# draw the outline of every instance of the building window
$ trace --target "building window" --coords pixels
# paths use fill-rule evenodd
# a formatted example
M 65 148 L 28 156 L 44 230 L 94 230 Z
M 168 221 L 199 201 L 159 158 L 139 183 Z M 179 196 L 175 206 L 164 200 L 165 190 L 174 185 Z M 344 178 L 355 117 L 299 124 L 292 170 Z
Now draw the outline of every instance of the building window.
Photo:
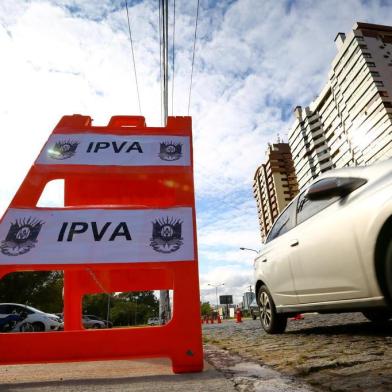
M 377 71 L 370 71 L 371 75 L 374 77 L 380 77 L 380 73 Z
M 329 158 L 326 158 L 322 160 L 318 163 L 321 165 L 328 162 L 329 160 Z
M 366 52 L 364 52 L 363 55 L 364 58 L 372 58 L 371 54 Z
M 381 81 L 377 80 L 374 82 L 377 87 L 383 87 L 384 85 L 385 84 Z
M 376 67 L 376 66 L 374 62 L 367 62 L 368 67 Z

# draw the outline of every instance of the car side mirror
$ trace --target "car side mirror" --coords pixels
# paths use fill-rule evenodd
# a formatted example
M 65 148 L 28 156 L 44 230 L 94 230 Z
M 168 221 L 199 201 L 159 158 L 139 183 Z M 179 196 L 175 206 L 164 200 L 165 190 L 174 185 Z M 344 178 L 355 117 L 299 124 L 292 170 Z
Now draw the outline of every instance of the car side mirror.
M 361 178 L 341 177 L 331 177 L 319 181 L 310 186 L 305 196 L 310 200 L 320 200 L 329 198 L 337 196 L 342 197 L 346 196 L 367 182 L 366 180 Z

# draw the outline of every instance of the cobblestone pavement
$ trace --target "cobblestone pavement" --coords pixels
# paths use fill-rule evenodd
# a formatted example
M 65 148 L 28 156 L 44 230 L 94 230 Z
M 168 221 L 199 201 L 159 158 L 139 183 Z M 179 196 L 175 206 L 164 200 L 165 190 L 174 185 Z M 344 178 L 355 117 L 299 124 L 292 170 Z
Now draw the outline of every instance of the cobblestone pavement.
M 379 325 L 368 322 L 360 313 L 332 314 L 331 315 L 305 314 L 303 320 L 289 321 L 286 333 L 281 335 L 269 335 L 262 331 L 259 320 L 245 320 L 240 325 L 231 320 L 225 321 L 221 324 L 203 325 L 203 335 L 210 357 L 214 346 L 226 350 L 231 356 L 233 354 L 244 361 L 253 361 L 279 372 L 285 377 L 294 378 L 300 382 L 305 382 L 315 391 L 385 392 L 392 392 L 392 322 L 383 325 Z M 224 359 L 221 355 L 217 368 L 224 367 Z M 228 358 L 227 368 L 233 365 Z M 236 388 L 240 390 L 258 390 Z M 209 359 L 214 365 L 214 359 Z M 267 391 L 275 389 L 263 389 Z

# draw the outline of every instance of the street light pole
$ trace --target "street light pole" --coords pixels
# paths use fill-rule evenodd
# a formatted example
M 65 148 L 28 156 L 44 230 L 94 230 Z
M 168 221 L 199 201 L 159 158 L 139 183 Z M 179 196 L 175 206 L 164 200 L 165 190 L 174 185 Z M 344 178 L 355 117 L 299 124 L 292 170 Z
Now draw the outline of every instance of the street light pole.
M 221 283 L 217 284 L 208 284 L 208 286 L 215 287 L 216 293 L 216 310 L 218 310 L 218 287 L 222 286 L 226 283 Z
M 139 297 L 137 294 L 135 297 L 135 327 L 137 324 L 137 313 L 138 301 Z

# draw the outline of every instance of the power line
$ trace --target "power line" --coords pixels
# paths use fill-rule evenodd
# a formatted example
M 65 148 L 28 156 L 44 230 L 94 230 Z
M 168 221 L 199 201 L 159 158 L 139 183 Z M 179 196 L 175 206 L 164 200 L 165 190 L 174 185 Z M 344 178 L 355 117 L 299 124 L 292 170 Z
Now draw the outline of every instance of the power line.
M 188 110 L 188 115 L 189 117 L 190 109 L 191 97 L 192 89 L 193 75 L 194 63 L 196 46 L 197 32 L 198 23 L 199 11 L 199 6 L 200 0 L 198 0 L 197 3 L 196 21 L 195 24 L 194 41 L 193 48 L 192 65 L 191 72 L 190 87 L 189 91 Z
M 131 47 L 132 57 L 133 62 L 134 74 L 136 86 L 138 103 L 140 115 L 142 114 L 140 97 L 139 90 L 137 75 L 135 59 L 134 52 L 132 36 L 128 7 L 127 0 L 125 0 L 126 9 L 128 26 L 129 35 Z
M 176 9 L 176 5 L 175 0 L 173 0 L 173 34 L 172 53 L 172 115 L 173 117 L 174 109 L 174 86 L 175 68 L 175 29 Z

